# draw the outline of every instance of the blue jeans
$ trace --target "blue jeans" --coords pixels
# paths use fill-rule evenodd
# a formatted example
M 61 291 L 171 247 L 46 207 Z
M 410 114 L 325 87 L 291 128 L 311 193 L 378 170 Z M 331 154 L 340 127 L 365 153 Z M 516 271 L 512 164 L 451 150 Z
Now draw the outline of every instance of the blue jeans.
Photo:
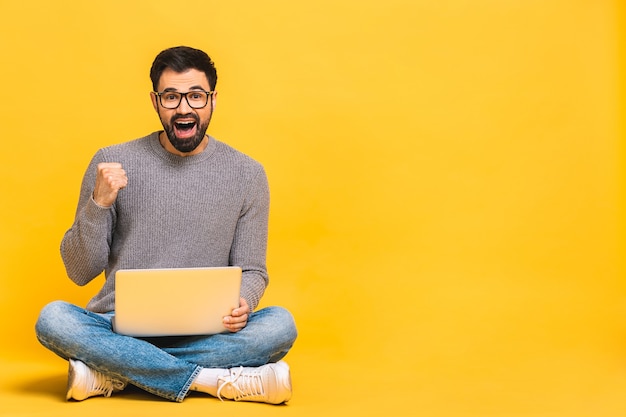
M 292 315 L 285 309 L 278 307 L 268 307 L 252 313 L 245 328 L 239 332 L 204 336 L 137 338 L 120 335 L 112 331 L 113 312 L 104 314 L 94 313 L 75 305 L 61 301 L 54 301 L 42 309 L 35 328 L 38 339 L 44 346 L 64 359 L 78 359 L 91 368 L 169 400 L 181 402 L 186 397 L 191 385 L 201 368 L 229 368 L 241 366 L 255 367 L 279 360 L 285 356 L 295 341 L 297 333 Z

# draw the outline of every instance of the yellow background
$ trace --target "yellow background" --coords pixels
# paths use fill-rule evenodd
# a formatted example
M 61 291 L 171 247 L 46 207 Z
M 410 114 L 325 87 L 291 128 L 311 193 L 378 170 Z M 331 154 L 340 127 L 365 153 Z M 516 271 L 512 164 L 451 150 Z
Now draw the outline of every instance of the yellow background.
M 237 1 L 0 1 L 1 238 L 0 243 L 1 390 L 0 415 L 190 415 L 201 412 L 309 415 L 543 416 L 626 416 L 626 302 L 623 276 L 624 162 L 623 135 L 625 10 L 614 0 L 399 0 Z M 221 403 L 196 396 L 176 406 L 141 395 L 68 404 L 63 401 L 66 365 L 37 344 L 32 328 L 41 305 L 58 298 L 84 305 L 101 283 L 78 288 L 66 278 L 58 250 L 62 235 L 72 222 L 82 173 L 97 148 L 142 136 L 161 127 L 149 101 L 149 66 L 159 50 L 182 43 L 206 50 L 218 65 L 218 104 L 209 132 L 265 164 L 273 191 L 268 262 L 272 282 L 262 303 L 288 306 L 297 319 L 301 336 L 289 357 L 296 392 L 288 407 Z

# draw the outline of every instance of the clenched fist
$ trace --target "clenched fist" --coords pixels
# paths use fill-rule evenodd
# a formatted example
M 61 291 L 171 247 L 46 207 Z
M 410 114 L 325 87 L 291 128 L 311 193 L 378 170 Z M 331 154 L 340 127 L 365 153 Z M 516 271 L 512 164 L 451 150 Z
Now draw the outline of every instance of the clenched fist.
M 97 173 L 95 186 L 93 194 L 94 201 L 99 205 L 103 207 L 110 207 L 115 201 L 120 190 L 126 187 L 128 180 L 125 172 L 120 163 L 99 163 L 97 166 Z

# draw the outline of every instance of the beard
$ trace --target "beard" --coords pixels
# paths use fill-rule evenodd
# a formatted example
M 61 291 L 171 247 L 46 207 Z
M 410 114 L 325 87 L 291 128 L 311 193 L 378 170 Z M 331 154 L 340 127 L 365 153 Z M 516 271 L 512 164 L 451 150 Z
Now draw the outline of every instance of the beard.
M 200 124 L 200 118 L 194 113 L 183 115 L 177 114 L 171 117 L 169 124 L 162 119 L 161 121 L 169 141 L 174 148 L 179 151 L 185 153 L 191 152 L 197 148 L 204 139 L 210 121 L 210 117 L 204 124 Z M 196 132 L 191 138 L 179 138 L 176 134 L 174 126 L 176 125 L 176 121 L 182 118 L 193 118 L 195 122 Z

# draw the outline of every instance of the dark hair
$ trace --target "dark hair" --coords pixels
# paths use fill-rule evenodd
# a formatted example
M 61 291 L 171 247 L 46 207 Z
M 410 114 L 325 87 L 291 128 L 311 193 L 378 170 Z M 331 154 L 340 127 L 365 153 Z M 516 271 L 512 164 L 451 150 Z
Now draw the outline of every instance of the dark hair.
M 204 72 L 207 78 L 211 90 L 214 91 L 217 81 L 217 73 L 213 62 L 209 56 L 204 52 L 200 50 L 185 46 L 179 46 L 166 49 L 158 54 L 153 63 L 150 72 L 150 76 L 154 91 L 157 91 L 158 83 L 163 72 L 168 68 L 176 72 L 181 73 L 190 69 L 194 69 Z

